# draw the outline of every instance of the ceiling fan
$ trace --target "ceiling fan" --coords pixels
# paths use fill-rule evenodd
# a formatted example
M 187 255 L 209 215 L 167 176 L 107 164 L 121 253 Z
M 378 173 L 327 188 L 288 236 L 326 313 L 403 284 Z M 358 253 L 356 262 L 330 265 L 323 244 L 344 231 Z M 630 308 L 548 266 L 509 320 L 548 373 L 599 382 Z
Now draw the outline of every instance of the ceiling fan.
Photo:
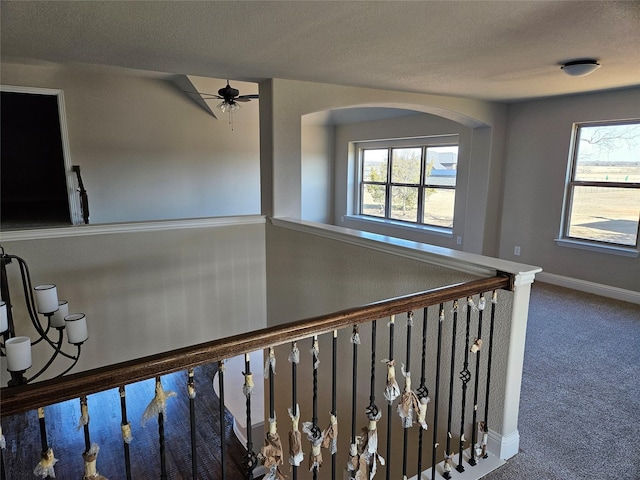
M 203 101 L 216 99 L 223 100 L 217 106 L 218 109 L 225 113 L 229 113 L 229 123 L 232 127 L 233 131 L 233 121 L 232 114 L 240 108 L 239 102 L 248 102 L 252 99 L 259 99 L 259 94 L 240 95 L 239 90 L 230 86 L 229 80 L 228 79 L 225 87 L 218 90 L 218 94 L 200 92 L 186 91 L 184 92 L 197 97 L 198 104 Z M 204 105 L 205 109 L 215 118 L 217 118 L 206 104 Z
M 259 94 L 240 95 L 238 89 L 231 87 L 228 79 L 225 87 L 218 90 L 218 94 L 199 93 L 204 100 L 215 99 L 219 99 L 223 101 L 216 106 L 223 112 L 231 112 L 240 108 L 237 102 L 248 102 L 252 99 L 259 99 Z

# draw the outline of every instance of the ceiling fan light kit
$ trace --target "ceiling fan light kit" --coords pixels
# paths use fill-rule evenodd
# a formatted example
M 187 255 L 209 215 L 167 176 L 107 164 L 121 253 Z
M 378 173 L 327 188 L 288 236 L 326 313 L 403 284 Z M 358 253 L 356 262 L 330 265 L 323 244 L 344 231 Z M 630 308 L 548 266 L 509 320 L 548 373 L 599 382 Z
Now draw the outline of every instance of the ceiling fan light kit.
M 578 77 L 579 76 L 585 76 L 593 72 L 602 66 L 594 59 L 583 59 L 581 60 L 576 60 L 568 62 L 562 65 L 561 68 L 563 72 L 570 76 Z

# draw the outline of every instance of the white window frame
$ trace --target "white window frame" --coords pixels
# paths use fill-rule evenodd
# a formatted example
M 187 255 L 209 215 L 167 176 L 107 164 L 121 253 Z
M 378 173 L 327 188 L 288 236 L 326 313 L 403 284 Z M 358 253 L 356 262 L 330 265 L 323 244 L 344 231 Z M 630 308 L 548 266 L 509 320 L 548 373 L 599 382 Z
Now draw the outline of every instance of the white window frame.
M 362 195 L 363 151 L 367 149 L 402 148 L 420 148 L 451 146 L 456 146 L 460 149 L 460 134 L 448 134 L 446 135 L 439 135 L 404 138 L 371 140 L 354 142 L 356 157 L 356 167 L 355 171 L 356 177 L 354 192 L 354 206 L 356 210 L 356 218 L 376 222 L 382 222 L 411 229 L 424 229 L 432 232 L 445 234 L 449 236 L 453 234 L 456 222 L 454 205 L 454 213 L 453 224 L 451 228 L 422 223 L 423 204 L 418 206 L 417 222 L 394 219 L 389 216 L 382 217 L 362 214 Z M 458 180 L 456 174 L 456 185 L 452 188 L 457 198 L 458 186 Z M 386 186 L 392 186 L 391 178 L 387 178 Z M 428 188 L 427 184 L 420 184 L 420 188 Z M 424 165 L 421 165 L 421 176 L 424 172 Z M 419 202 L 423 197 L 419 195 Z M 391 165 L 391 157 L 388 164 Z M 458 152 L 458 162 L 460 157 Z
M 565 189 L 559 237 L 555 240 L 558 245 L 588 250 L 627 256 L 637 257 L 639 252 L 638 248 L 640 241 L 640 218 L 638 224 L 638 232 L 636 236 L 636 245 L 631 245 L 602 241 L 569 235 L 570 221 L 572 209 L 574 187 L 589 186 L 607 188 L 625 188 L 640 189 L 640 183 L 636 183 L 609 181 L 599 181 L 579 180 L 575 179 L 579 147 L 579 134 L 582 127 L 634 124 L 640 124 L 640 119 L 627 119 L 629 120 L 586 122 L 577 122 L 573 124 Z

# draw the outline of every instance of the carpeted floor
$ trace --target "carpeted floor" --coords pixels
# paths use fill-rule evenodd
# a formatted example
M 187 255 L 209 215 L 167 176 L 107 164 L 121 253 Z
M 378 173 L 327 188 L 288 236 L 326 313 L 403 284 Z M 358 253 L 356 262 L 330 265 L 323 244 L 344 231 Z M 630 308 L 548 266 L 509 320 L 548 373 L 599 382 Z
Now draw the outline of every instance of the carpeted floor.
M 640 480 L 640 306 L 546 284 L 535 283 L 533 287 L 527 334 L 519 420 L 520 452 L 503 467 L 483 478 L 487 480 L 552 480 L 599 479 Z

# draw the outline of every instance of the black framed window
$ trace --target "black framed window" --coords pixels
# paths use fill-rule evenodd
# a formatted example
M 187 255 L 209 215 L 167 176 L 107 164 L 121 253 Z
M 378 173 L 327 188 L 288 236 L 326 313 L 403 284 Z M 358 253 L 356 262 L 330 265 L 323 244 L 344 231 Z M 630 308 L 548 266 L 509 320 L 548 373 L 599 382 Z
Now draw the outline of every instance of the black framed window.
M 564 239 L 638 249 L 638 236 L 640 220 L 640 119 L 616 122 L 583 123 L 574 125 L 572 146 L 570 158 L 570 171 L 566 188 L 562 235 Z
M 398 146 L 395 141 L 386 146 L 383 141 L 371 146 L 363 146 L 359 148 L 360 170 L 359 214 L 391 220 L 441 228 L 449 230 L 453 230 L 458 153 L 457 136 L 455 144 L 450 142 L 433 144 L 427 143 Z

